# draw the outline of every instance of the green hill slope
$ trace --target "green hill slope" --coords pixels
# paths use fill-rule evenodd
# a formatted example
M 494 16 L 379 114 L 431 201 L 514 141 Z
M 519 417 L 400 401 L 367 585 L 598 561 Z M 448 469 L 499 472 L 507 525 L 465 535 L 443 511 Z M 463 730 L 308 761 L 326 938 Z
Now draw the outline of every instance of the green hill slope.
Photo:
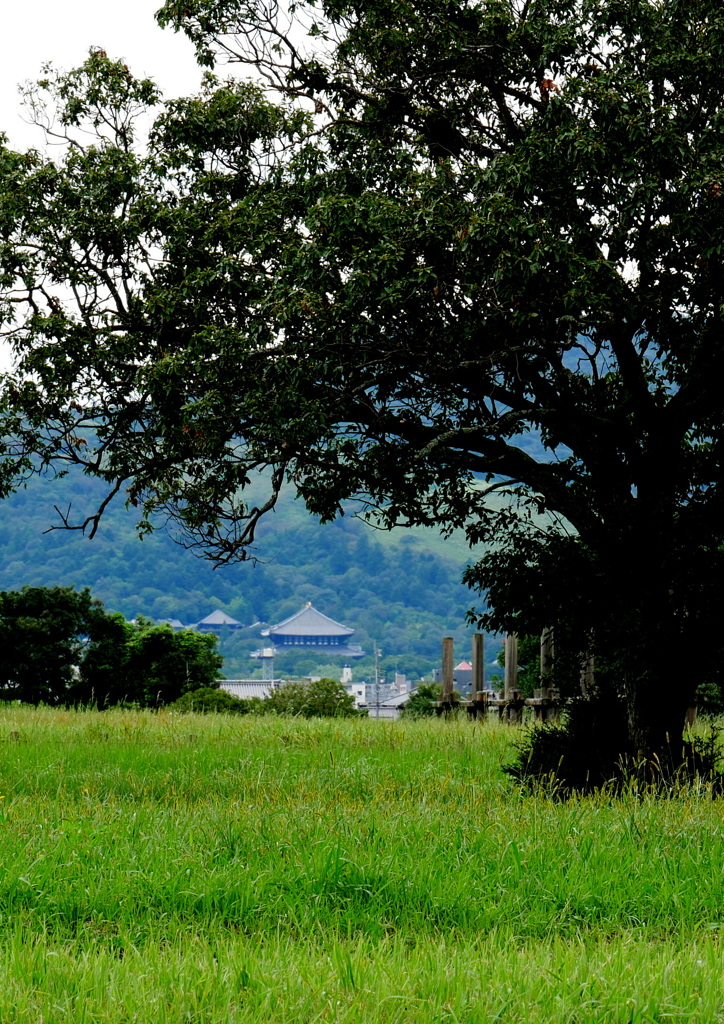
M 441 636 L 455 635 L 459 657 L 468 656 L 471 630 L 465 627 L 465 613 L 475 598 L 459 581 L 469 555 L 462 539 L 443 540 L 432 531 L 395 531 L 385 535 L 348 516 L 323 527 L 298 502 L 285 498 L 259 529 L 259 562 L 212 569 L 208 563 L 177 545 L 161 529 L 141 541 L 135 533 L 135 516 L 120 507 L 110 509 L 93 541 L 76 532 L 46 530 L 60 519 L 52 506 L 86 512 L 100 490 L 96 482 L 77 474 L 58 480 L 38 480 L 0 505 L 0 540 L 3 556 L 0 572 L 0 589 L 14 589 L 26 584 L 87 586 L 110 608 L 131 617 L 139 613 L 156 619 L 173 618 L 193 624 L 218 606 L 246 625 L 279 622 L 310 600 L 324 613 L 356 629 L 355 638 L 370 655 L 356 664 L 355 675 L 370 676 L 374 641 L 383 649 L 382 669 L 389 675 L 395 668 L 413 677 L 430 671 L 438 662 Z M 256 664 L 248 656 L 260 643 L 259 626 L 222 637 L 226 676 L 251 674 Z M 307 654 L 278 658 L 276 673 L 311 672 L 319 668 L 316 657 Z

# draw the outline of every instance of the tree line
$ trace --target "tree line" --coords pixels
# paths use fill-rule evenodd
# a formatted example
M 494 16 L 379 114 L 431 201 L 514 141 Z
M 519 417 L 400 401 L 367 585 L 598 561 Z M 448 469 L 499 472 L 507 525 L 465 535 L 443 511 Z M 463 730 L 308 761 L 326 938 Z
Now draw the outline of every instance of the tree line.
M 175 631 L 166 625 L 155 625 L 144 619 L 129 622 L 119 613 L 108 613 L 87 587 L 78 591 L 71 587 L 25 587 L 18 591 L 0 591 L 0 698 L 36 705 L 93 705 L 101 709 L 121 704 L 150 708 L 170 704 L 186 693 L 202 687 L 217 686 L 222 663 L 216 635 L 186 630 Z
M 291 681 L 274 689 L 268 698 L 239 699 L 219 687 L 223 659 L 218 651 L 218 636 L 189 629 L 177 630 L 141 618 L 129 622 L 119 613 L 109 613 L 87 588 L 26 586 L 18 591 L 0 591 L 0 700 L 55 706 L 93 706 L 102 709 L 120 705 L 145 708 L 172 707 L 179 712 L 188 711 L 240 714 L 282 714 L 304 717 L 349 717 L 357 714 L 353 697 L 334 679 L 324 678 L 306 682 Z

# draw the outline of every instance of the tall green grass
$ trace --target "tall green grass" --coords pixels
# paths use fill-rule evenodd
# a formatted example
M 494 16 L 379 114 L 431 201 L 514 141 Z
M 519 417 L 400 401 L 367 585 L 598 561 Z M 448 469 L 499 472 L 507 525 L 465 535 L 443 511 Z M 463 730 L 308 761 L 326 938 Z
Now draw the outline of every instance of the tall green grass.
M 10 707 L 0 711 L 0 1021 L 176 1022 L 419 1021 L 724 1021 L 724 805 L 703 786 L 664 800 L 633 790 L 620 799 L 601 794 L 562 803 L 515 791 L 499 770 L 510 751 L 511 729 L 459 721 L 298 720 L 115 712 L 63 712 Z

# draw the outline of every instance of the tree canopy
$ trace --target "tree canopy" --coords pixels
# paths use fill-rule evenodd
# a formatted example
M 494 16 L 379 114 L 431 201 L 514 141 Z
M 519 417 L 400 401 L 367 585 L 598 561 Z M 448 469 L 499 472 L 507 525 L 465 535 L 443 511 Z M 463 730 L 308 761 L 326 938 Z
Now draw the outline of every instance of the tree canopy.
M 596 653 L 599 681 L 625 702 L 630 751 L 656 752 L 678 736 L 697 680 L 715 672 L 720 656 L 722 529 L 722 322 L 724 10 L 711 0 L 508 0 L 345 3 L 246 4 L 238 0 L 168 0 L 158 17 L 193 38 L 203 63 L 231 62 L 254 70 L 263 86 L 208 77 L 202 95 L 162 104 L 155 87 L 97 50 L 77 72 L 49 75 L 28 97 L 35 118 L 68 143 L 59 157 L 1 152 L 0 234 L 5 328 L 20 360 L 5 389 L 6 486 L 45 465 L 79 463 L 148 515 L 165 513 L 187 539 L 221 562 L 246 555 L 257 521 L 287 484 L 323 519 L 334 518 L 353 497 L 378 525 L 432 523 L 491 544 L 467 579 L 491 598 L 486 625 L 527 632 L 558 623 L 581 651 Z M 261 471 L 269 474 L 269 500 L 245 505 L 243 485 Z M 137 141 L 136 118 L 146 108 L 156 109 L 146 148 Z M 691 651 L 691 679 L 672 678 L 667 666 Z M 94 531 L 101 508 L 77 525 Z M 511 499 L 501 507 L 489 494 L 503 488 Z
M 78 680 L 79 668 L 94 637 L 103 629 L 106 616 L 100 603 L 93 600 L 87 588 L 79 592 L 70 587 L 25 587 L 19 591 L 0 591 L 0 699 L 12 699 L 33 704 L 44 703 L 52 705 L 64 702 Z
M 155 626 L 147 620 L 128 622 L 120 615 L 106 612 L 101 602 L 93 598 L 88 588 L 77 591 L 72 587 L 24 587 L 18 591 L 0 591 L 0 700 L 17 700 L 28 704 L 70 705 L 92 703 L 101 708 L 128 702 L 148 708 L 170 703 L 191 690 L 217 687 L 222 658 L 217 652 L 218 637 L 189 630 L 174 631 L 168 626 Z
M 74 699 L 81 702 L 95 702 L 100 708 L 122 703 L 138 705 L 142 707 L 156 707 L 172 703 L 185 694 L 198 689 L 219 687 L 218 678 L 224 660 L 218 653 L 218 637 L 213 634 L 204 634 L 191 629 L 174 630 L 168 625 L 155 625 L 144 618 L 128 623 L 121 615 L 108 616 L 105 629 L 97 634 L 85 658 L 80 674 L 81 678 L 73 693 Z

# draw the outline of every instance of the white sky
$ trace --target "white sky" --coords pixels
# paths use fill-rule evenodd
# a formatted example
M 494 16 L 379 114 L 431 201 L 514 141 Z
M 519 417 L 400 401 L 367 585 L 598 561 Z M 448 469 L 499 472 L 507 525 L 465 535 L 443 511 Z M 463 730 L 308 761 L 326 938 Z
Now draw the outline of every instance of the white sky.
M 26 125 L 21 119 L 20 100 L 17 88 L 20 83 L 39 77 L 42 65 L 50 60 L 58 69 L 69 69 L 81 63 L 91 47 L 102 47 L 112 59 L 122 58 L 136 76 L 146 75 L 154 79 L 167 97 L 196 92 L 202 74 L 195 62 L 192 47 L 186 37 L 158 27 L 153 15 L 164 0 L 20 0 L 0 0 L 0 130 L 8 136 L 10 145 L 19 149 L 42 145 L 43 140 L 39 130 Z
M 59 69 L 70 69 L 82 63 L 91 47 L 102 47 L 112 59 L 123 59 L 135 75 L 151 77 L 158 83 L 166 97 L 185 95 L 197 91 L 202 73 L 194 59 L 193 48 L 185 36 L 160 29 L 153 16 L 164 0 L 12 0 L 0 0 L 0 132 L 7 134 L 9 145 L 20 150 L 44 146 L 44 138 L 39 129 L 23 121 L 18 84 L 40 77 L 42 65 L 50 61 Z M 0 371 L 7 369 L 11 361 L 9 350 L 0 344 Z

